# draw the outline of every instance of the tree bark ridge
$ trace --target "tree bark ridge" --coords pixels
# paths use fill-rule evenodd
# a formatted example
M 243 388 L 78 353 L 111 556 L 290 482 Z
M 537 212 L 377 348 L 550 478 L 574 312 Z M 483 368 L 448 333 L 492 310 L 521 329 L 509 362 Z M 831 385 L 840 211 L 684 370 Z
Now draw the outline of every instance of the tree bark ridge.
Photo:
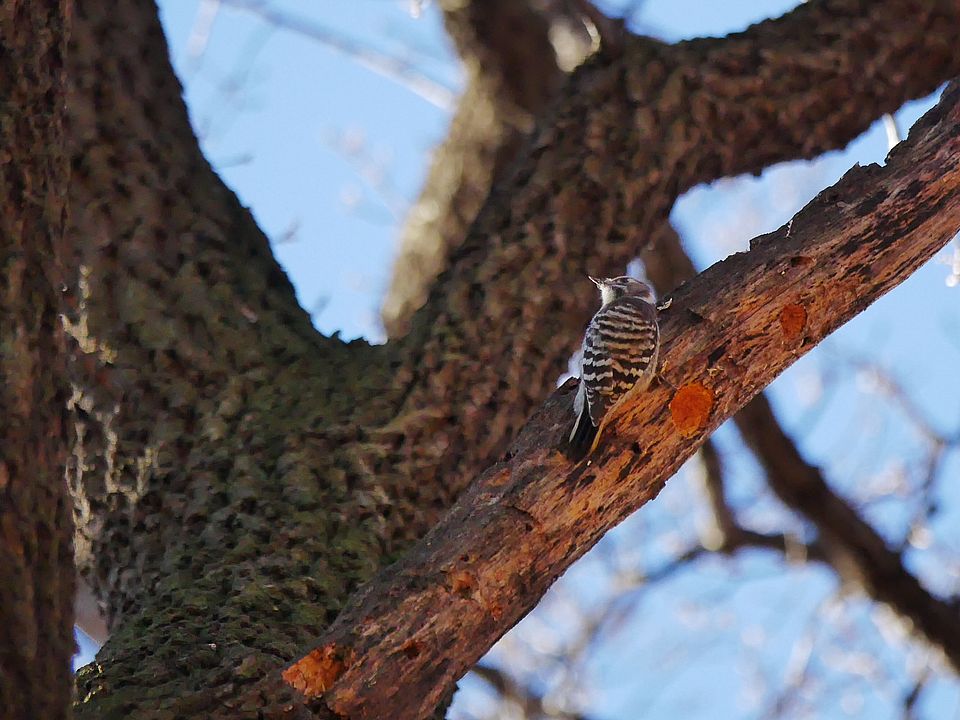
M 524 429 L 506 460 L 490 468 L 460 499 L 448 515 L 402 560 L 384 571 L 349 602 L 315 650 L 283 673 L 287 682 L 322 701 L 333 717 L 410 719 L 426 716 L 455 680 L 532 607 L 555 579 L 614 525 L 657 494 L 666 480 L 718 426 L 802 354 L 905 278 L 944 246 L 960 228 L 960 85 L 950 85 L 939 105 L 923 117 L 883 167 L 854 168 L 836 185 L 823 192 L 782 229 L 751 242 L 751 250 L 723 260 L 679 289 L 662 319 L 665 373 L 680 387 L 675 393 L 661 387 L 635 397 L 609 425 L 606 439 L 587 463 L 571 464 L 558 452 L 571 422 L 572 381 L 556 392 Z M 960 638 L 960 615 L 938 616 L 941 625 L 922 628 Z M 273 674 L 264 683 L 278 682 Z
M 695 40 L 670 46 L 628 35 L 621 56 L 596 55 L 573 73 L 510 183 L 495 191 L 434 286 L 426 306 L 413 318 L 412 331 L 397 344 L 401 365 L 396 379 L 403 400 L 397 421 L 405 425 L 415 488 L 406 488 L 424 506 L 435 501 L 431 488 L 446 483 L 450 498 L 505 449 L 539 400 L 550 392 L 579 339 L 594 293 L 584 275 L 618 274 L 662 226 L 678 194 L 698 183 L 742 172 L 757 172 L 775 161 L 809 157 L 850 141 L 882 112 L 893 110 L 909 97 L 924 94 L 960 70 L 960 57 L 953 51 L 954 29 L 960 25 L 960 7 L 954 2 L 824 0 L 805 4 L 782 18 L 761 23 L 728 38 Z M 865 79 L 872 83 L 869 103 L 864 101 Z M 403 515 L 408 528 L 418 519 Z
M 64 59 L 69 3 L 64 0 L 6 1 L 0 8 L 0 192 L 4 203 L 0 215 L 0 593 L 0 719 L 68 718 L 72 686 L 70 661 L 74 648 L 72 629 L 74 587 L 71 504 L 64 480 L 68 441 L 68 385 L 65 337 L 58 319 L 71 289 L 64 266 L 68 241 L 64 236 L 65 199 L 69 173 L 64 152 Z
M 81 680 L 79 717 L 161 717 L 172 712 L 204 716 L 208 707 L 228 705 L 269 668 L 286 663 L 330 622 L 351 592 L 430 528 L 473 477 L 503 452 L 531 410 L 547 393 L 581 331 L 590 290 L 578 273 L 617 267 L 632 256 L 683 186 L 739 167 L 717 143 L 727 142 L 758 170 L 774 144 L 785 158 L 844 143 L 875 114 L 934 88 L 960 61 L 941 49 L 960 12 L 953 4 L 816 2 L 779 21 L 806 38 L 796 53 L 811 63 L 819 43 L 836 49 L 849 41 L 859 63 L 882 69 L 902 63 L 877 93 L 864 98 L 849 66 L 823 70 L 850 82 L 822 82 L 804 66 L 758 83 L 750 80 L 758 56 L 779 72 L 790 65 L 774 46 L 784 39 L 768 27 L 736 36 L 728 56 L 721 40 L 697 41 L 676 48 L 629 40 L 623 58 L 598 58 L 573 78 L 517 175 L 491 201 L 407 339 L 383 349 L 316 336 L 251 217 L 210 170 L 196 147 L 151 2 L 116 6 L 77 2 L 79 32 L 71 54 L 70 134 L 72 166 L 70 234 L 85 239 L 80 315 L 72 320 L 75 336 L 98 362 L 79 385 L 80 420 L 72 481 L 79 508 L 80 561 L 115 621 L 111 640 Z M 817 142 L 798 145 L 798 134 L 742 137 L 734 106 L 764 119 L 778 103 L 808 104 L 827 92 L 827 129 L 806 129 Z M 886 32 L 892 46 L 915 50 L 901 58 L 863 40 Z M 687 143 L 680 159 L 664 153 L 671 166 L 649 161 L 675 142 Z M 735 80 L 733 97 L 715 87 L 727 71 Z M 664 53 L 697 69 L 664 64 Z M 258 705 L 248 698 L 241 705 L 254 714 Z M 779 93 L 784 78 L 796 96 Z

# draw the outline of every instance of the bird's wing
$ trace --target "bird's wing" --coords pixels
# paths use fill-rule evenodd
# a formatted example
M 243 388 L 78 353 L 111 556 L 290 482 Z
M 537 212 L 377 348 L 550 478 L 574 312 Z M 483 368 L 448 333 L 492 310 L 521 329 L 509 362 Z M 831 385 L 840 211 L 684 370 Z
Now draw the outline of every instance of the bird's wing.
M 613 405 L 642 379 L 649 379 L 655 369 L 659 338 L 655 307 L 639 298 L 627 296 L 616 300 L 601 308 L 592 319 L 585 333 L 581 376 L 592 424 L 598 427 L 602 418 Z

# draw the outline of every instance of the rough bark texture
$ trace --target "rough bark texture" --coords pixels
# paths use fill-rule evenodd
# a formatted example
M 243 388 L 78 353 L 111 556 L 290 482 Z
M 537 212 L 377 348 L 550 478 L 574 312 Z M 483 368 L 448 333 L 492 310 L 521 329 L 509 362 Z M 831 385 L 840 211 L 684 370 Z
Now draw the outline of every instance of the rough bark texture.
M 404 334 L 411 316 L 425 302 L 430 283 L 446 264 L 448 254 L 463 238 L 492 186 L 502 180 L 514 163 L 535 120 L 555 94 L 563 78 L 548 37 L 549 20 L 526 0 L 495 0 L 484 2 L 461 2 L 452 0 L 442 3 L 446 28 L 463 62 L 467 84 L 442 145 L 434 152 L 423 190 L 407 216 L 388 289 L 381 310 L 381 318 L 390 338 Z
M 878 106 L 902 104 L 906 87 L 896 82 L 914 74 L 945 77 L 959 71 L 952 30 L 960 24 L 960 7 L 954 2 L 813 2 L 778 20 L 762 23 L 738 35 L 665 46 L 628 36 L 622 57 L 595 57 L 575 71 L 528 157 L 509 184 L 495 192 L 433 288 L 430 299 L 400 346 L 402 367 L 397 380 L 407 387 L 401 417 L 422 420 L 408 424 L 406 447 L 419 449 L 415 475 L 428 487 L 477 475 L 514 437 L 538 399 L 547 396 L 576 346 L 593 296 L 584 274 L 618 274 L 666 219 L 676 195 L 699 182 L 754 170 L 786 158 L 807 157 L 844 143 L 866 128 Z M 905 52 L 907 31 L 924 51 Z M 875 88 L 867 111 L 859 87 Z
M 0 195 L 3 199 L 0 221 L 0 528 L 0 719 L 67 718 L 72 686 L 70 659 L 75 648 L 72 634 L 73 578 L 71 503 L 63 478 L 67 447 L 67 382 L 64 338 L 58 318 L 65 276 L 62 268 L 64 209 L 68 172 L 63 149 L 63 62 L 67 29 L 67 2 L 51 0 L 5 2 L 0 9 Z
M 370 398 L 387 386 L 385 350 L 318 336 L 252 219 L 210 169 L 192 135 L 153 3 L 77 2 L 76 28 L 68 57 L 71 179 L 69 234 L 87 239 L 78 258 L 81 299 L 69 328 L 87 358 L 75 395 L 81 413 L 69 479 L 77 502 L 77 565 L 105 607 L 113 635 L 97 661 L 80 674 L 77 715 L 95 718 L 168 717 L 178 714 L 201 716 L 237 685 L 288 659 L 335 616 L 341 600 L 384 560 L 382 492 L 362 471 L 361 437 L 342 425 L 358 405 L 369 414 L 377 405 Z
M 381 349 L 317 336 L 250 216 L 220 182 L 196 148 L 152 3 L 142 0 L 115 5 L 81 0 L 69 53 L 70 235 L 85 240 L 78 256 L 80 301 L 68 322 L 83 355 L 74 399 L 81 412 L 69 480 L 78 505 L 78 563 L 105 608 L 114 633 L 95 663 L 80 674 L 77 714 L 90 718 L 255 717 L 265 703 L 283 713 L 284 689 L 267 698 L 245 692 L 270 672 L 291 662 L 334 620 L 349 594 L 431 528 L 468 483 L 507 448 L 528 415 L 548 395 L 580 333 L 592 296 L 582 273 L 620 269 L 663 221 L 677 193 L 695 183 L 844 145 L 878 115 L 929 91 L 960 68 L 954 46 L 960 11 L 955 2 L 821 0 L 737 36 L 666 46 L 627 36 L 622 55 L 597 57 L 572 75 L 518 170 L 488 202 L 403 341 Z M 605 522 L 626 509 L 624 504 L 603 514 Z M 818 333 L 830 318 L 815 317 Z
M 880 534 L 846 501 L 831 489 L 821 471 L 806 461 L 777 419 L 765 393 L 760 393 L 734 416 L 734 422 L 747 445 L 765 471 L 768 485 L 783 503 L 813 525 L 818 534 L 816 558 L 830 564 L 843 582 L 860 589 L 876 601 L 885 603 L 944 655 L 954 667 L 960 666 L 960 643 L 956 641 L 960 615 L 954 603 L 940 599 L 928 592 L 906 568 L 899 553 L 889 547 Z M 684 251 L 677 233 L 666 230 L 644 254 L 647 273 L 658 289 L 666 290 L 695 275 L 694 265 Z M 770 546 L 769 538 L 762 539 L 738 526 L 721 499 L 715 497 L 720 490 L 707 484 L 708 499 L 714 510 L 723 550 L 752 542 L 753 546 Z M 712 451 L 709 440 L 704 446 L 706 463 L 710 466 Z
M 853 169 L 835 186 L 825 191 L 781 230 L 754 240 L 749 251 L 725 259 L 679 289 L 661 320 L 666 374 L 679 388 L 635 395 L 606 431 L 608 436 L 589 462 L 570 464 L 560 451 L 569 428 L 573 381 L 557 391 L 524 430 L 509 457 L 486 472 L 412 552 L 378 576 L 342 611 L 319 647 L 285 673 L 285 679 L 310 696 L 321 696 L 332 717 L 413 719 L 427 715 L 460 676 L 535 604 L 553 581 L 618 522 L 658 493 L 664 483 L 713 431 L 792 362 L 919 267 L 960 231 L 960 85 L 954 84 L 888 159 L 887 165 Z M 943 605 L 920 630 L 938 639 L 955 668 L 960 669 L 960 615 Z M 875 572 L 886 582 L 909 580 L 880 561 Z

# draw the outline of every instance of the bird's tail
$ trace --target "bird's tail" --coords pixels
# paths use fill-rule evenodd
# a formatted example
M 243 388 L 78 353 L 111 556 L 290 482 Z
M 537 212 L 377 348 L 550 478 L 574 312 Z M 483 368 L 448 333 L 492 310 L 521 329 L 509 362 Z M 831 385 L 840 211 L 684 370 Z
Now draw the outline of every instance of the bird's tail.
M 598 429 L 592 423 L 586 403 L 584 403 L 584 407 L 575 421 L 569 437 L 569 441 L 568 454 L 572 459 L 579 460 L 586 456 L 593 448 Z

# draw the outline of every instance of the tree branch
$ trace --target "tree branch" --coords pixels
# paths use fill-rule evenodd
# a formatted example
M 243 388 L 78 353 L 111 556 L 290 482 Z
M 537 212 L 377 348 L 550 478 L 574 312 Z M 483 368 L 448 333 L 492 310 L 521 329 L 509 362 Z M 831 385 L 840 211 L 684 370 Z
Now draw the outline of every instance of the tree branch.
M 621 56 L 596 55 L 574 72 L 515 174 L 490 198 L 432 290 L 428 304 L 413 318 L 411 331 L 399 344 L 400 367 L 396 381 L 403 401 L 398 414 L 413 452 L 412 477 L 441 478 L 453 495 L 507 447 L 538 402 L 550 392 L 581 332 L 593 292 L 583 275 L 620 272 L 662 226 L 677 195 L 695 184 L 733 174 L 758 171 L 772 162 L 813 155 L 846 144 L 882 113 L 893 110 L 909 97 L 923 95 L 960 70 L 960 57 L 953 50 L 960 8 L 953 0 L 824 0 L 804 4 L 785 16 L 724 39 L 704 39 L 668 46 L 628 35 Z
M 881 111 L 932 88 L 960 63 L 951 49 L 959 10 L 951 3 L 823 1 L 727 41 L 707 40 L 668 48 L 628 39 L 623 59 L 600 58 L 576 74 L 532 152 L 471 233 L 408 340 L 386 350 L 317 337 L 249 214 L 221 184 L 196 148 L 152 3 L 76 3 L 78 34 L 71 48 L 69 112 L 71 164 L 69 236 L 83 238 L 81 297 L 72 328 L 91 372 L 77 387 L 81 418 L 71 479 L 78 507 L 80 564 L 112 615 L 114 635 L 97 664 L 81 675 L 77 716 L 200 714 L 239 695 L 267 669 L 287 662 L 336 615 L 347 595 L 429 528 L 478 471 L 503 451 L 535 404 L 547 395 L 582 327 L 589 289 L 578 273 L 623 264 L 664 216 L 679 188 L 726 171 L 842 144 Z M 865 69 L 886 75 L 868 102 L 857 96 Z M 810 68 L 827 46 L 845 49 L 818 71 Z M 816 103 L 825 98 L 823 128 Z
M 951 658 L 956 667 L 960 652 L 955 634 L 957 612 L 951 604 L 930 594 L 904 566 L 900 556 L 860 514 L 830 488 L 820 470 L 807 462 L 779 423 L 765 394 L 761 393 L 751 400 L 733 419 L 739 431 L 765 471 L 768 485 L 786 506 L 813 524 L 820 538 L 808 551 L 815 550 L 817 558 L 831 565 L 843 581 L 857 586 L 876 601 L 887 604 L 906 622 L 918 628 L 929 643 Z M 643 255 L 648 275 L 661 292 L 693 276 L 694 268 L 675 231 L 667 225 Z M 743 533 L 751 533 L 738 525 L 723 497 L 722 477 L 716 452 L 708 441 L 703 448 L 707 496 L 714 509 L 722 548 L 747 540 Z M 905 410 L 915 424 L 933 441 L 945 441 L 915 409 L 908 405 Z M 780 539 L 760 535 L 752 538 L 748 544 L 767 547 L 780 545 Z M 782 547 L 786 553 L 789 547 L 784 535 Z
M 777 422 L 766 397 L 756 396 L 735 418 L 737 428 L 765 470 L 770 487 L 786 505 L 800 513 L 816 527 L 829 560 L 844 580 L 855 583 L 877 601 L 887 604 L 921 633 L 931 645 L 939 649 L 956 671 L 960 671 L 960 613 L 955 605 L 940 599 L 928 592 L 904 566 L 900 554 L 889 548 L 881 536 L 844 500 L 830 489 L 820 471 L 806 462 Z
M 883 167 L 854 168 L 835 186 L 823 192 L 785 227 L 751 242 L 751 250 L 720 262 L 681 288 L 661 320 L 667 375 L 683 384 L 673 397 L 662 387 L 633 397 L 606 429 L 606 439 L 589 461 L 571 465 L 559 451 L 569 427 L 573 382 L 558 390 L 530 421 L 505 461 L 490 468 L 426 537 L 399 562 L 385 570 L 348 603 L 314 651 L 283 673 L 286 680 L 309 696 L 317 696 L 329 712 L 357 719 L 382 717 L 417 718 L 427 714 L 458 677 L 533 606 L 557 576 L 620 520 L 656 495 L 666 480 L 712 431 L 798 357 L 902 280 L 939 250 L 960 228 L 960 86 L 950 85 L 939 105 L 924 116 Z M 271 673 L 259 691 L 280 681 Z M 960 637 L 960 616 L 954 616 L 955 637 Z
M 431 283 L 446 265 L 448 253 L 463 239 L 492 186 L 503 181 L 512 169 L 537 116 L 543 113 L 565 79 L 549 39 L 550 18 L 526 0 L 474 0 L 467 2 L 443 2 L 444 23 L 466 70 L 466 86 L 444 141 L 433 153 L 430 168 L 419 198 L 410 211 L 400 236 L 398 253 L 381 311 L 382 320 L 390 338 L 401 336 L 406 330 L 412 314 L 424 304 Z
M 928 642 L 950 658 L 955 667 L 960 663 L 960 646 L 956 640 L 957 612 L 951 604 L 930 594 L 904 566 L 899 553 L 891 549 L 875 529 L 847 502 L 831 490 L 820 470 L 807 462 L 779 423 L 765 394 L 761 393 L 751 400 L 733 419 L 739 431 L 765 471 L 768 485 L 786 506 L 813 524 L 818 532 L 818 558 L 830 564 L 844 582 L 856 585 L 876 601 L 887 604 L 905 621 L 917 627 Z M 657 244 L 644 253 L 648 274 L 658 288 L 666 288 L 692 276 L 694 269 L 675 232 L 669 228 L 659 236 Z M 714 509 L 720 536 L 724 544 L 746 532 L 736 521 L 723 499 L 721 477 L 714 451 L 709 441 L 704 447 L 707 495 Z M 930 436 L 939 437 L 916 411 L 907 409 L 914 422 Z M 762 536 L 749 543 L 762 545 L 772 540 Z

